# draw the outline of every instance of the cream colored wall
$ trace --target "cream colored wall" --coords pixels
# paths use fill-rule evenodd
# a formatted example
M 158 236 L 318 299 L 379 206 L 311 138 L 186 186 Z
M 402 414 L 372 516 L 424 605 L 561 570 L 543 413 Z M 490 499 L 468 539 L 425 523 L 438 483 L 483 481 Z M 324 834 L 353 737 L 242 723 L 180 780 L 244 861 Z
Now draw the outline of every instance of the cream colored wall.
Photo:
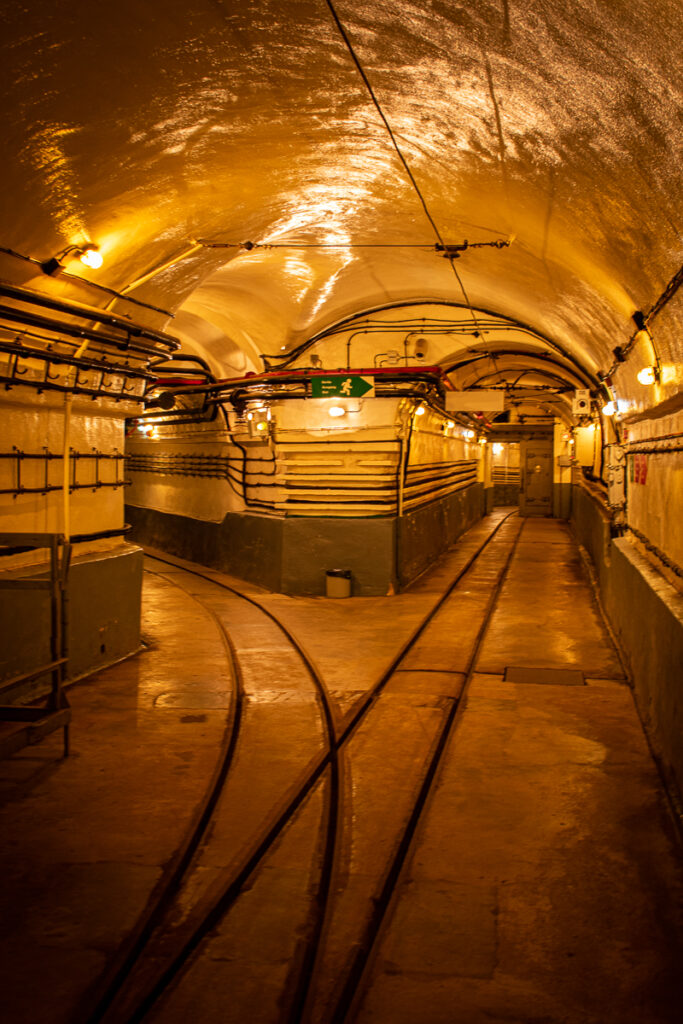
M 64 493 L 62 489 L 65 401 L 63 396 L 54 394 L 38 395 L 34 390 L 16 388 L 0 394 L 0 453 L 11 453 L 16 449 L 28 453 L 41 454 L 45 449 L 61 457 L 49 461 L 47 483 L 61 488 L 47 493 L 0 494 L 0 531 L 10 533 L 65 532 Z M 75 398 L 70 413 L 69 448 L 76 452 L 90 455 L 95 450 L 109 454 L 124 454 L 124 417 L 139 410 L 133 403 L 113 403 L 99 398 L 96 402 Z M 70 536 L 118 529 L 124 526 L 124 486 L 112 487 L 84 487 L 70 492 L 68 518 Z M 21 483 L 26 487 L 41 487 L 45 481 L 45 464 L 42 459 L 22 462 Z M 95 483 L 95 465 L 92 459 L 70 460 L 69 477 L 79 483 Z M 121 460 L 103 459 L 99 461 L 99 480 L 106 483 L 124 479 L 124 466 Z M 0 462 L 0 490 L 16 487 L 16 460 L 3 458 Z M 3 558 L 2 570 L 41 560 L 42 552 L 36 551 Z M 120 536 L 79 544 L 79 556 L 94 550 L 105 550 L 120 544 Z
M 627 468 L 627 522 L 679 566 L 683 566 L 683 451 L 670 450 L 683 444 L 683 411 L 657 419 L 645 419 L 626 427 L 625 449 L 629 452 Z M 640 448 L 651 449 L 647 453 L 632 451 Z M 643 483 L 643 466 L 645 470 Z
M 234 487 L 226 480 L 187 475 L 165 474 L 157 471 L 143 472 L 127 469 L 127 475 L 132 482 L 126 489 L 126 503 L 209 522 L 222 522 L 227 512 L 243 512 L 246 506 Z M 238 448 L 228 442 L 224 422 L 219 418 L 212 423 L 173 426 L 162 425 L 151 428 L 152 434 L 144 433 L 138 426 L 129 429 L 126 445 L 127 454 L 131 456 L 152 457 L 158 460 L 170 457 L 207 456 L 230 457 L 237 473 L 240 467 L 242 455 Z
M 444 413 L 413 399 L 384 397 L 364 399 L 298 399 L 270 402 L 258 412 L 269 429 L 258 434 L 249 418 L 260 403 L 248 403 L 242 417 L 230 410 L 229 421 L 234 443 L 229 442 L 223 420 L 197 425 L 132 426 L 127 439 L 128 470 L 132 483 L 125 498 L 129 504 L 208 522 L 221 522 L 227 514 L 256 508 L 259 500 L 270 505 L 259 511 L 280 516 L 297 504 L 297 495 L 306 502 L 296 507 L 296 514 L 361 515 L 396 511 L 381 501 L 395 486 L 400 464 L 408 470 L 444 465 L 459 474 L 458 462 L 482 462 L 482 446 Z M 410 481 L 406 481 L 406 501 L 417 505 L 444 489 L 450 491 L 469 482 L 464 479 L 442 480 L 435 470 L 433 480 L 409 494 Z M 181 459 L 203 459 L 217 456 L 216 477 L 202 477 Z M 240 493 L 244 455 L 246 451 L 249 501 L 245 504 Z M 345 409 L 344 416 L 331 417 L 328 411 L 333 404 Z M 344 500 L 355 487 L 357 502 L 351 507 Z M 234 482 L 218 478 L 229 471 Z M 462 474 L 471 473 L 465 464 Z
M 24 396 L 16 389 L 0 396 L 0 451 L 10 453 L 16 448 L 27 453 L 42 453 L 44 449 L 62 456 L 64 434 L 64 401 L 63 397 L 37 396 L 32 392 Z M 74 400 L 70 420 L 69 447 L 79 453 L 91 453 L 95 449 L 107 454 L 124 453 L 124 415 L 133 413 L 135 407 L 106 405 L 101 399 L 96 402 Z M 0 495 L 0 529 L 7 532 L 62 532 L 64 528 L 64 498 L 61 490 L 44 494 Z M 99 489 L 84 488 L 73 491 L 69 497 L 71 534 L 89 533 L 118 528 L 123 525 L 123 488 L 103 487 Z M 22 482 L 26 487 L 41 486 L 44 480 L 44 462 L 22 465 Z M 14 459 L 1 459 L 0 464 L 0 490 L 14 486 L 16 479 Z M 76 463 L 76 483 L 94 483 L 94 464 L 90 459 Z M 115 482 L 117 463 L 112 460 L 101 460 L 99 471 L 102 482 Z M 49 484 L 62 484 L 63 462 L 61 457 L 50 462 L 48 480 Z M 119 479 L 123 477 L 123 464 L 118 464 Z

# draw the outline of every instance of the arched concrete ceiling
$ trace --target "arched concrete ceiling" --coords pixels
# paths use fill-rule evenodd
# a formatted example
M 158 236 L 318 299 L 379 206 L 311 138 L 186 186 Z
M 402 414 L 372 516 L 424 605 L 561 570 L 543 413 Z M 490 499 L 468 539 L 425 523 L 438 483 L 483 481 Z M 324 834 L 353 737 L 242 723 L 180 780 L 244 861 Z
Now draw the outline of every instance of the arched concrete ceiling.
M 4 4 L 2 139 L 1 246 L 40 260 L 84 239 L 100 243 L 106 265 L 79 275 L 179 315 L 166 328 L 211 357 L 222 373 L 258 367 L 258 353 L 295 345 L 345 316 L 394 302 L 432 300 L 465 303 L 516 318 L 558 342 L 594 374 L 610 368 L 613 347 L 629 343 L 634 309 L 649 310 L 681 265 L 681 125 L 683 6 L 678 0 L 467 0 L 337 0 L 336 8 L 442 237 L 447 243 L 510 241 L 510 247 L 470 249 L 453 265 L 432 249 L 437 238 L 323 0 L 183 0 L 32 4 L 10 0 Z M 651 324 L 667 382 L 646 397 L 634 374 L 652 356 L 641 343 L 618 372 L 618 388 L 633 395 L 638 407 L 663 401 L 681 391 L 683 304 L 680 291 Z M 39 273 L 35 264 L 4 256 L 1 276 L 103 305 L 109 295 Z M 195 242 L 272 242 L 284 248 L 212 248 Z M 117 308 L 147 319 L 151 311 L 119 303 Z

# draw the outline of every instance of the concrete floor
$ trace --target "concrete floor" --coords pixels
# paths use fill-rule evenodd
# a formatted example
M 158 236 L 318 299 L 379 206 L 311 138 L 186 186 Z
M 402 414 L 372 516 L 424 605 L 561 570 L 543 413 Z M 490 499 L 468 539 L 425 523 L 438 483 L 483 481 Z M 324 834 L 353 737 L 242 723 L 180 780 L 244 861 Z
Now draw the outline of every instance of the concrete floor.
M 492 617 L 472 666 L 469 660 L 495 574 L 514 544 L 519 522 L 514 518 L 422 635 L 344 751 L 342 843 L 310 1007 L 311 1021 L 329 1020 L 343 975 L 408 814 L 445 708 L 460 696 L 456 724 L 349 1019 L 386 1024 L 659 1024 L 680 1021 L 683 1002 L 683 860 L 662 789 L 614 648 L 605 630 L 566 524 L 548 520 L 526 521 Z M 85 995 L 136 921 L 195 810 L 218 758 L 234 696 L 234 671 L 220 626 L 228 628 L 248 696 L 243 742 L 229 779 L 224 806 L 167 930 L 181 927 L 190 904 L 238 861 L 267 817 L 316 755 L 321 731 L 313 693 L 281 635 L 213 584 L 151 560 L 145 582 L 144 652 L 71 688 L 73 756 L 60 760 L 60 734 L 0 764 L 0 843 L 3 884 L 0 966 L 3 1018 L 12 1024 L 75 1024 Z M 148 1018 L 160 1022 L 284 1021 L 283 999 L 309 923 L 329 782 L 323 777 L 235 905 Z M 337 722 L 343 724 L 501 513 L 495 513 L 469 533 L 408 592 L 392 598 L 290 598 L 247 589 L 286 623 L 316 662 L 334 700 Z M 165 934 L 152 951 L 163 956 Z

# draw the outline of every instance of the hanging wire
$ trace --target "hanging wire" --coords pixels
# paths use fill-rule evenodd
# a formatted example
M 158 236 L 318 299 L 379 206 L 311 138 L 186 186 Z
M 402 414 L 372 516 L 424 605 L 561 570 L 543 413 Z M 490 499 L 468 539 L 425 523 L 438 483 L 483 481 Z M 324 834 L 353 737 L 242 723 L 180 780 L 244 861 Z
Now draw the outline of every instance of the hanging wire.
M 429 210 L 425 199 L 403 153 L 400 148 L 390 125 L 384 113 L 366 73 L 357 55 L 331 0 L 325 0 L 340 35 L 364 83 L 370 97 L 386 129 L 396 153 L 409 179 L 440 245 L 445 248 L 445 244 L 439 229 Z M 448 259 L 463 295 L 475 325 L 478 329 L 477 319 L 462 281 L 452 258 Z
M 372 86 L 364 69 L 352 46 L 351 42 L 331 0 L 325 0 L 338 30 L 351 57 L 365 85 L 369 95 L 386 129 L 395 150 L 411 182 L 423 208 L 425 214 L 431 225 L 440 244 L 444 244 L 440 231 L 429 211 L 425 200 L 408 164 L 399 147 L 396 138 L 376 96 Z
M 260 242 L 246 241 L 242 242 L 218 241 L 207 239 L 199 239 L 192 243 L 192 251 L 198 247 L 212 249 L 235 248 L 250 252 L 257 249 L 263 250 L 278 249 L 366 249 L 385 248 L 396 249 L 429 249 L 439 253 L 448 259 L 458 258 L 459 254 L 469 249 L 489 247 L 500 249 L 508 247 L 511 241 L 504 239 L 498 239 L 489 241 L 452 243 L 415 243 L 403 242 L 381 243 L 325 242 L 303 242 L 295 240 L 284 242 Z M 182 257 L 176 257 L 172 262 Z M 165 264 L 159 269 L 165 269 Z

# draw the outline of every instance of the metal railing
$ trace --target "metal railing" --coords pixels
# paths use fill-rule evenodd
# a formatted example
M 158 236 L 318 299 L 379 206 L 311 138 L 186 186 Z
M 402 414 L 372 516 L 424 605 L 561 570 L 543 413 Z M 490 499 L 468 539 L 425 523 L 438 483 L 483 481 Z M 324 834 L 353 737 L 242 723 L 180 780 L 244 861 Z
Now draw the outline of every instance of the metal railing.
M 50 603 L 50 661 L 0 682 L 0 695 L 15 691 L 44 675 L 50 675 L 51 685 L 43 707 L 32 705 L 25 706 L 13 704 L 0 705 L 0 722 L 14 724 L 18 727 L 0 735 L 0 758 L 6 757 L 27 745 L 35 744 L 59 727 L 64 730 L 64 757 L 69 754 L 69 727 L 71 719 L 71 709 L 62 688 L 68 662 L 66 608 L 66 593 L 71 555 L 71 544 L 64 541 L 63 535 L 56 533 L 14 533 L 0 533 L 0 547 L 48 548 L 50 553 L 50 571 L 48 576 L 0 577 L 0 590 L 17 591 L 48 591 Z

